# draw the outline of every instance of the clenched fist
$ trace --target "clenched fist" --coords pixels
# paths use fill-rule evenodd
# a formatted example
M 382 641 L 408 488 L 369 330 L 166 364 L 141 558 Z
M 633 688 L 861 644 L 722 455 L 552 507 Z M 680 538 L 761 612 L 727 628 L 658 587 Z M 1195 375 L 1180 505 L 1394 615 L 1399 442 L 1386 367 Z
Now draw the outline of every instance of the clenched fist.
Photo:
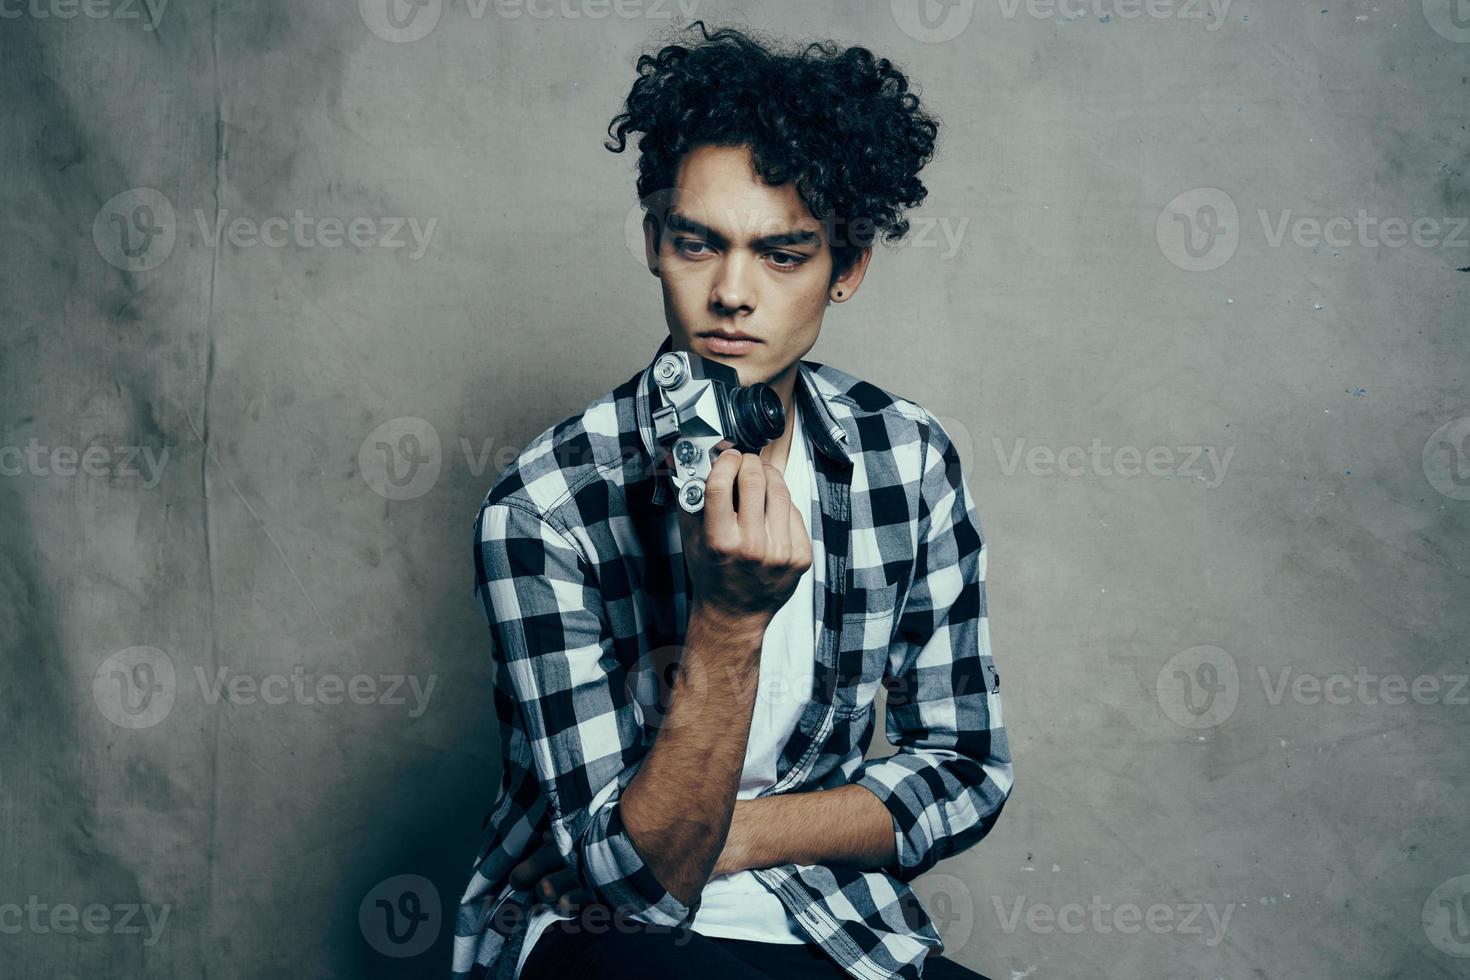
M 814 552 L 801 515 L 792 501 L 781 471 L 755 454 L 728 449 L 714 461 L 704 489 L 704 508 L 698 515 L 678 510 L 686 566 L 694 589 L 692 605 L 734 622 L 753 622 L 765 627 L 792 595 L 803 573 L 811 566 Z

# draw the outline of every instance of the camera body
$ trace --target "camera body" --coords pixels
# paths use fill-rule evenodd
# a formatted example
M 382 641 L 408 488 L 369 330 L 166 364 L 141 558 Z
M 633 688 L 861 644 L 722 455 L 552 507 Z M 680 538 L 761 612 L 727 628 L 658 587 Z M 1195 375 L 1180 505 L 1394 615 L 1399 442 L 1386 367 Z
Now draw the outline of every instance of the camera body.
M 717 454 L 731 446 L 743 452 L 756 453 L 786 430 L 785 410 L 775 390 L 763 382 L 741 387 L 737 369 L 689 351 L 667 351 L 654 362 L 653 371 L 659 394 L 659 407 L 652 412 L 657 440 L 671 449 L 672 477 L 679 505 L 686 513 L 697 514 L 703 510 L 705 484 Z

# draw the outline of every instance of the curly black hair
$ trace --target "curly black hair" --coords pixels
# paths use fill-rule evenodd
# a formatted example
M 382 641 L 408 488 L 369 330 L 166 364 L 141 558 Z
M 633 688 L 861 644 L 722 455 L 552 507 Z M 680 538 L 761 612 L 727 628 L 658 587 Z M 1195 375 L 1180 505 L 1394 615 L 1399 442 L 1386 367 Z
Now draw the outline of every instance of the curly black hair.
M 910 227 L 901 210 L 919 205 L 928 193 L 917 173 L 933 156 L 940 120 L 921 107 L 903 71 L 861 46 L 842 48 L 833 41 L 813 41 L 793 51 L 752 32 L 726 27 L 711 35 L 701 19 L 684 29 L 698 28 L 704 39 L 690 48 L 673 42 L 654 55 L 642 54 L 624 109 L 609 123 L 607 150 L 623 152 L 629 132 L 640 132 L 637 193 L 646 210 L 655 194 L 672 187 L 681 158 L 696 145 L 749 146 L 757 173 L 772 187 L 792 181 L 805 204 L 826 229 L 834 254 L 834 279 L 881 233 L 889 244 L 905 237 Z

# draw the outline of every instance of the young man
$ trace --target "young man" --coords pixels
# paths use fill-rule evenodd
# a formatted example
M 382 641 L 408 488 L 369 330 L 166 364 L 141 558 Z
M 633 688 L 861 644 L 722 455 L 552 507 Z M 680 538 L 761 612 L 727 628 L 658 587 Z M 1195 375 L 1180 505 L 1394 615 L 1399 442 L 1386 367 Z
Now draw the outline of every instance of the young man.
M 1012 770 L 985 616 L 985 544 L 953 442 L 920 404 L 803 356 L 815 344 L 828 303 L 850 301 L 865 277 L 875 231 L 896 239 L 908 231 L 900 212 L 925 197 L 916 173 L 931 159 L 937 127 L 890 62 L 828 43 L 786 53 L 732 29 L 711 34 L 697 21 L 704 40 L 642 57 L 610 150 L 638 131 L 647 264 L 661 284 L 669 336 L 641 372 L 537 437 L 494 483 L 475 521 L 476 592 L 491 629 L 504 772 L 485 847 L 458 911 L 453 968 L 455 977 L 603 978 L 978 977 L 944 957 L 938 932 L 907 883 L 940 861 L 972 847 L 991 830 L 1012 788 Z M 741 384 L 770 383 L 786 407 L 787 430 L 757 454 L 729 451 L 712 464 L 702 514 L 687 515 L 673 498 L 666 449 L 654 439 L 652 361 L 674 348 L 736 367 Z M 865 761 L 878 685 L 886 687 L 886 733 L 897 754 Z

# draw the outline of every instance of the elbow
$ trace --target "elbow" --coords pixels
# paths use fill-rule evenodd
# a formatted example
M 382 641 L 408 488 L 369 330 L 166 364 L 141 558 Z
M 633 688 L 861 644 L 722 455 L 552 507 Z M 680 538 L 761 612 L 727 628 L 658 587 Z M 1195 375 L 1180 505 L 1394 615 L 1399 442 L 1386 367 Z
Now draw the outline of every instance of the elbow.
M 635 845 L 622 816 L 621 800 L 614 799 L 595 813 L 575 843 L 576 860 L 572 862 L 582 886 L 599 901 L 625 917 L 645 924 L 672 927 L 686 925 L 697 912 L 705 878 L 693 885 L 675 883 L 677 891 L 668 889 Z

